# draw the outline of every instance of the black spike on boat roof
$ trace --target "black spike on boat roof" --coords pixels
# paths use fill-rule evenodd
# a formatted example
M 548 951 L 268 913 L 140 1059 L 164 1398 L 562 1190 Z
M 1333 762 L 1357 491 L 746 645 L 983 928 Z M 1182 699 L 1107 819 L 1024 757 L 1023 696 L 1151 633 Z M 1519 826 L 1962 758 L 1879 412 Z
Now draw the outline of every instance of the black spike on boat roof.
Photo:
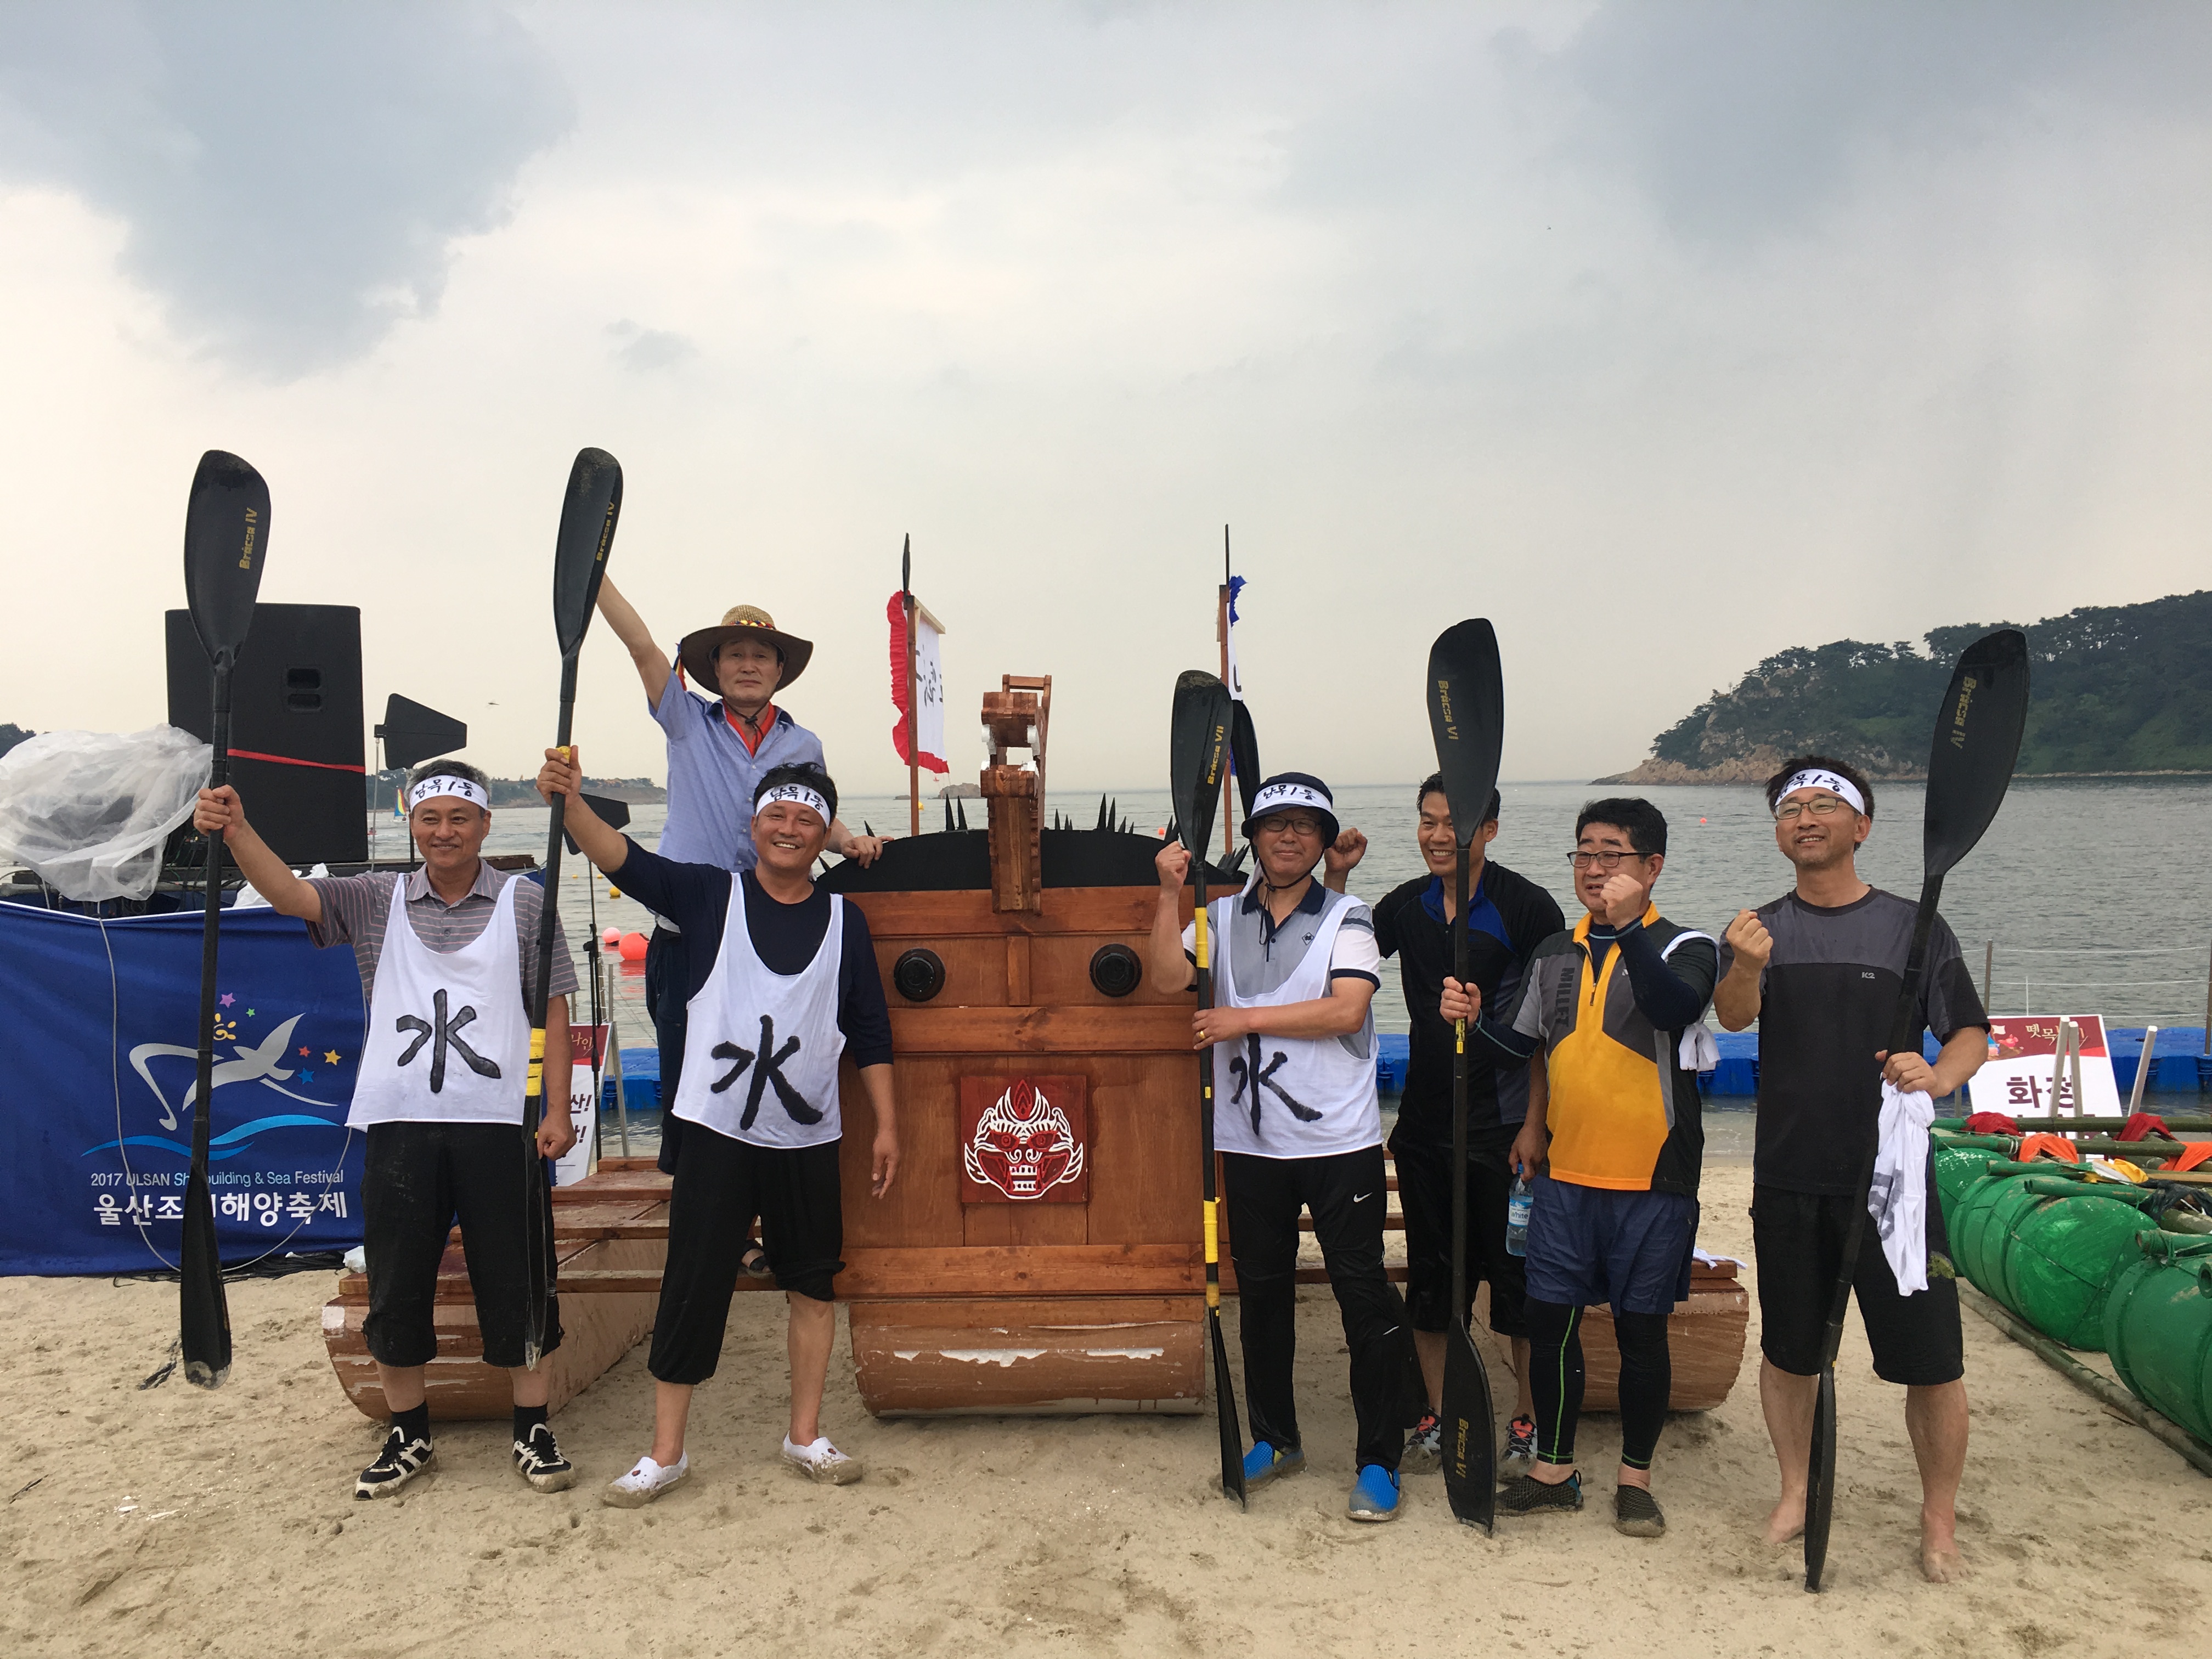
M 1108 805 L 1106 796 L 1102 793 L 1100 799 L 1097 822 L 1094 826 L 1094 830 L 1103 830 L 1108 827 Z
M 1164 842 L 1171 842 L 1177 838 L 1179 825 L 1172 817 L 1163 830 L 1161 838 Z
M 967 831 L 969 827 L 965 817 L 964 801 L 957 800 L 955 804 L 959 830 Z
M 954 827 L 952 799 L 947 796 L 943 802 L 945 819 L 944 829 L 948 833 L 953 830 Z

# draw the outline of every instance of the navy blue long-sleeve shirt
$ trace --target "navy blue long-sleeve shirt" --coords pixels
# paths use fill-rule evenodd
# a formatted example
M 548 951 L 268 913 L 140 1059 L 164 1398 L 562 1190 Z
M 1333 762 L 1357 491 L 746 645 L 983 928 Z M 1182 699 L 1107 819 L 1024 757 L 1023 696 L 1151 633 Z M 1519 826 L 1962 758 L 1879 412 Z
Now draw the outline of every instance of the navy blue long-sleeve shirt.
M 742 889 L 747 935 L 763 963 L 775 974 L 797 975 L 813 960 L 826 936 L 832 908 L 830 895 L 817 890 L 799 903 L 787 904 L 765 893 L 750 869 L 737 875 L 714 866 L 668 860 L 625 836 L 629 854 L 614 878 L 623 890 L 682 930 L 685 941 L 689 982 L 682 988 L 686 1002 L 704 985 L 719 956 L 732 888 Z M 844 902 L 837 1020 L 848 1054 L 858 1067 L 892 1063 L 892 1038 L 884 991 L 866 918 L 857 903 Z
M 1637 1007 L 1653 1027 L 1663 1030 L 1680 1030 L 1701 1018 L 1710 993 L 1684 981 L 1665 960 L 1639 918 L 1618 930 L 1593 921 L 1586 937 L 1594 976 L 1602 979 L 1608 953 L 1617 945 L 1620 951 Z M 1534 1054 L 1541 1039 L 1513 1029 L 1514 1009 L 1486 1007 L 1475 1029 L 1488 1043 L 1509 1056 L 1525 1060 Z

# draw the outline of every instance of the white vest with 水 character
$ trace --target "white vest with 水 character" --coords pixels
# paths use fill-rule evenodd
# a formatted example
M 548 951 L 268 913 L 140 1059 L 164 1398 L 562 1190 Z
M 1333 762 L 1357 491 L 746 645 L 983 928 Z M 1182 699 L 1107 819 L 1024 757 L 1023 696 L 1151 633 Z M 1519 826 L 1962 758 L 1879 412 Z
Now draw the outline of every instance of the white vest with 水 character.
M 478 938 L 453 952 L 434 952 L 417 938 L 410 922 L 405 898 L 409 878 L 396 879 L 370 1000 L 368 1031 L 347 1122 L 349 1128 L 392 1121 L 522 1123 L 532 1025 L 524 1003 L 514 902 L 516 878 L 502 884 L 491 917 Z
M 733 875 L 721 941 L 710 975 L 689 1003 L 682 1073 L 672 1109 L 677 1116 L 750 1145 L 783 1149 L 817 1145 L 840 1139 L 839 1062 L 846 1042 L 837 1020 L 845 900 L 832 895 L 829 926 L 812 960 L 799 975 L 778 975 L 762 962 L 750 939 L 741 877 Z
M 1219 1150 L 1278 1158 L 1331 1156 L 1379 1145 L 1382 1138 L 1377 1085 L 1376 1030 L 1371 1006 L 1358 1030 L 1341 1037 L 1298 1038 L 1255 1034 L 1214 1044 L 1215 1142 Z M 1324 906 L 1304 957 L 1279 988 L 1247 1000 L 1236 994 L 1231 922 L 1243 895 L 1209 904 L 1210 931 L 1217 957 L 1212 977 L 1216 1002 L 1224 1007 L 1274 1007 L 1319 1000 L 1331 994 L 1330 961 L 1338 933 L 1356 899 L 1324 889 Z

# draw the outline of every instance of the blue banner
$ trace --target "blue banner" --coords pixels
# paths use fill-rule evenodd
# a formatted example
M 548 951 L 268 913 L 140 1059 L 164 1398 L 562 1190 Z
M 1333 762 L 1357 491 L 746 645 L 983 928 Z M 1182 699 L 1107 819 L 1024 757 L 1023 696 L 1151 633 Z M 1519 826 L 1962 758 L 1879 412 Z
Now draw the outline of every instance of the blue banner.
M 0 1273 L 69 1274 L 146 1270 L 176 1264 L 192 1134 L 203 927 L 199 912 L 100 921 L 0 902 L 0 1000 L 15 1036 L 0 1081 Z M 256 908 L 222 914 L 215 1052 L 210 1179 L 222 1260 L 231 1266 L 275 1254 L 349 1248 L 361 1242 L 362 1136 L 343 1127 L 366 1029 L 362 995 L 351 949 L 315 950 L 300 921 Z

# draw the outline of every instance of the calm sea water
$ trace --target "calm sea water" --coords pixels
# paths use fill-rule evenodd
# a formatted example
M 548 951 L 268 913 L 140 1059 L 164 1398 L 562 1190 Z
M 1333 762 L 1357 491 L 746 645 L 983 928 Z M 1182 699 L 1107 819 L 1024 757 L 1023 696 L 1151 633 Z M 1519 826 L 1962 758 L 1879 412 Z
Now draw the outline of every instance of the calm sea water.
M 1981 846 L 1948 880 L 1942 907 L 1979 981 L 1987 945 L 1994 945 L 1994 1006 L 2004 1012 L 2100 1013 L 2117 1024 L 2201 1025 L 2205 1012 L 2212 902 L 2183 857 L 2212 811 L 2212 781 L 2146 780 L 2020 781 Z M 1717 933 L 1735 913 L 1782 894 L 1791 882 L 1759 794 L 1754 788 L 1694 786 L 1644 790 L 1669 820 L 1670 854 L 1655 896 L 1671 919 Z M 1504 784 L 1500 834 L 1492 856 L 1551 889 L 1571 920 L 1579 915 L 1565 861 L 1578 806 L 1607 790 L 1571 781 Z M 1339 816 L 1367 833 L 1371 848 L 1351 886 L 1370 899 L 1423 871 L 1413 838 L 1413 784 L 1345 789 Z M 1914 898 L 1919 888 L 1922 786 L 1894 783 L 1879 788 L 1876 830 L 1860 858 L 1861 873 L 1878 885 Z M 585 879 L 568 860 L 562 884 L 562 915 L 580 960 L 595 903 L 599 927 L 650 928 L 643 908 Z M 501 809 L 489 850 L 544 853 L 547 822 L 544 809 Z M 617 981 L 624 1042 L 651 1042 L 643 1013 L 641 968 L 627 963 Z M 1157 834 L 1168 815 L 1165 790 L 1119 792 L 1116 811 L 1144 833 Z M 841 804 L 848 823 L 904 829 L 904 798 L 854 797 Z M 1048 804 L 1085 826 L 1095 822 L 1099 798 L 1059 791 Z M 1376 1008 L 1382 1030 L 1406 1029 L 1395 975 L 1388 975 Z M 637 807 L 631 830 L 648 847 L 656 840 L 665 808 Z M 942 807 L 928 803 L 925 830 L 942 823 Z M 386 837 L 404 829 L 386 817 L 378 830 Z

